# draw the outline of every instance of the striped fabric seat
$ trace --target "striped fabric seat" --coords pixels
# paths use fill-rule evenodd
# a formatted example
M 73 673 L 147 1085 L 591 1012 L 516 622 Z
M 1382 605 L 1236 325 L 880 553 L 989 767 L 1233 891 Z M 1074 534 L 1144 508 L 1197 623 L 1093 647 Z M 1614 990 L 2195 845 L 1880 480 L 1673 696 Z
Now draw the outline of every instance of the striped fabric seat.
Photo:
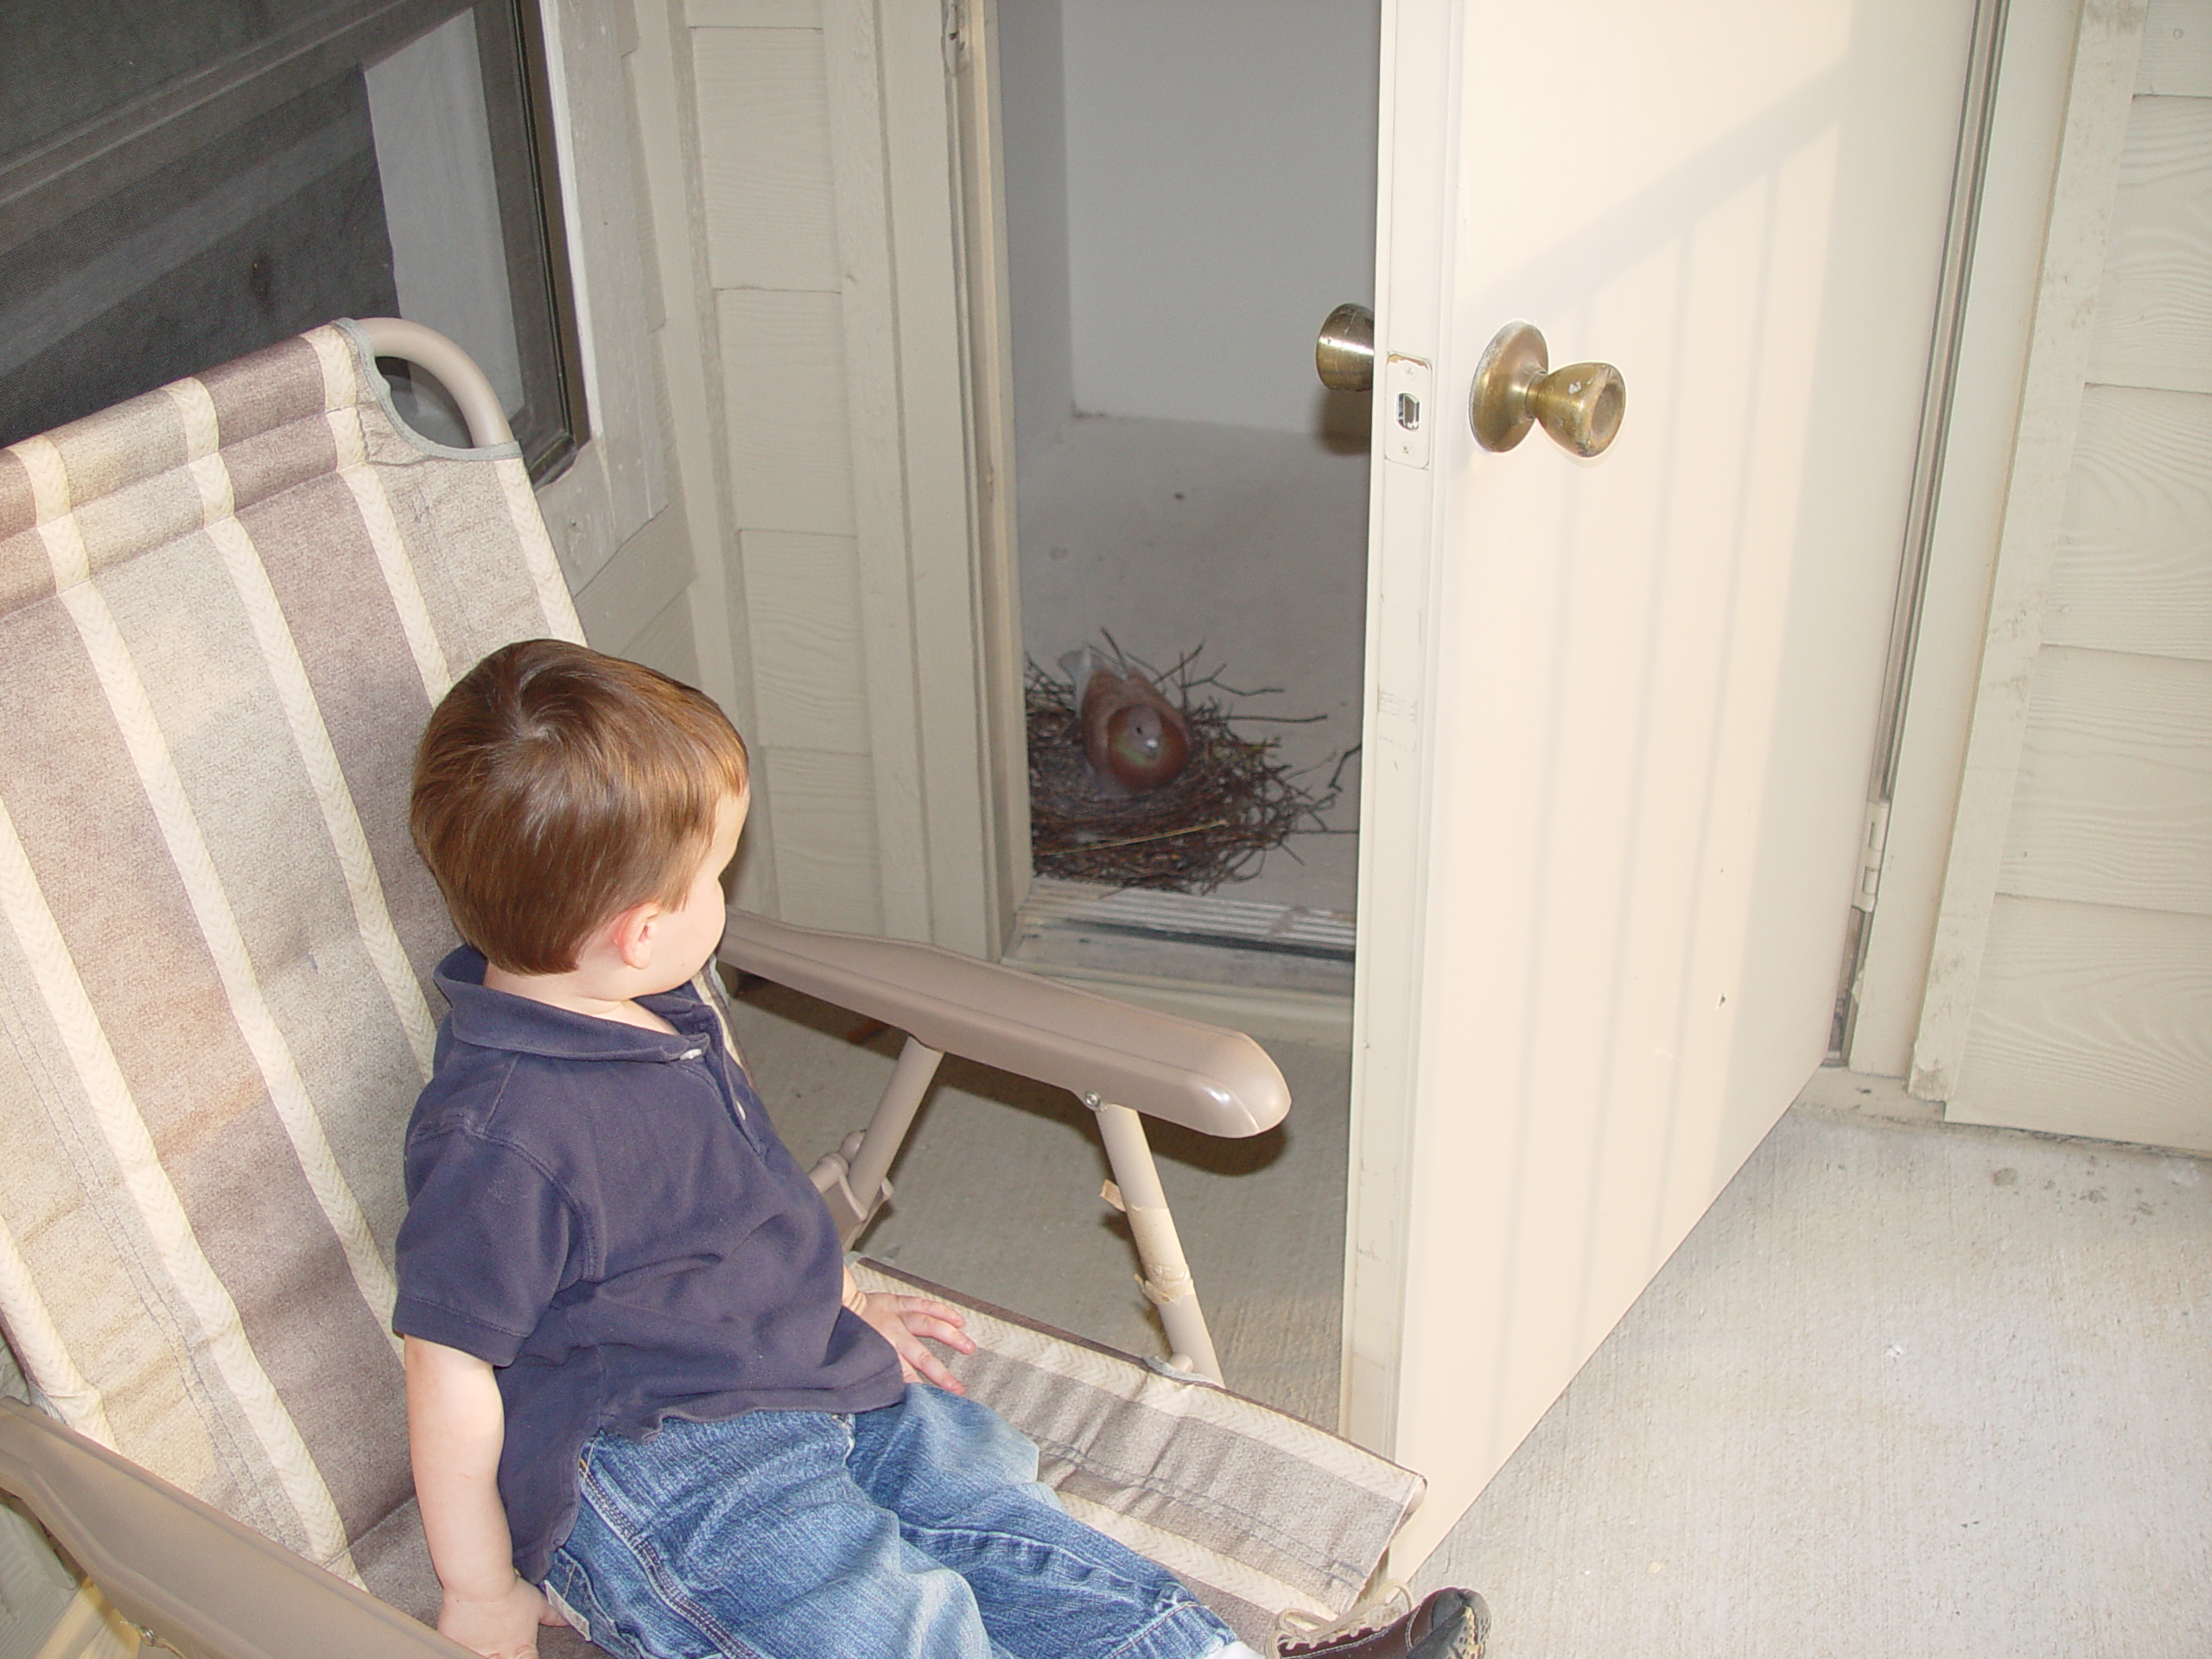
M 582 635 L 515 448 L 458 452 L 424 443 L 397 422 L 359 330 L 338 323 L 0 452 L 0 1321 L 36 1397 L 66 1422 L 308 1558 L 420 1614 L 436 1595 L 412 1512 L 390 1261 L 404 1206 L 397 1146 L 407 1112 L 429 1068 L 437 1004 L 429 975 L 453 938 L 435 887 L 410 846 L 404 819 L 414 741 L 453 677 L 505 641 Z M 1288 1419 L 1001 1320 L 1009 1351 L 978 1362 L 977 1388 L 1045 1443 L 1068 1500 L 1184 1572 L 1248 1630 L 1287 1603 L 1342 1611 L 1418 1491 L 1414 1478 Z
M 1333 1618 L 1348 1611 L 1424 1489 L 1421 1478 L 1313 1426 L 1211 1385 L 1165 1373 L 1112 1351 L 865 1261 L 854 1268 L 864 1288 L 920 1291 L 962 1306 L 976 1354 L 948 1357 L 948 1366 L 974 1397 L 986 1401 L 1039 1446 L 1041 1476 L 1074 1514 L 1168 1567 L 1253 1646 L 1267 1653 L 1277 1612 L 1289 1608 Z
M 393 419 L 359 335 L 330 327 L 1 451 L 0 458 L 0 1312 L 29 1378 L 64 1421 L 344 1577 L 357 1575 L 350 1546 L 410 1497 L 389 1261 L 404 1206 L 394 1137 L 429 1068 L 435 1020 L 429 976 L 452 933 L 404 827 L 412 746 L 435 699 L 487 649 L 519 636 L 580 634 L 518 456 L 462 461 L 417 442 Z

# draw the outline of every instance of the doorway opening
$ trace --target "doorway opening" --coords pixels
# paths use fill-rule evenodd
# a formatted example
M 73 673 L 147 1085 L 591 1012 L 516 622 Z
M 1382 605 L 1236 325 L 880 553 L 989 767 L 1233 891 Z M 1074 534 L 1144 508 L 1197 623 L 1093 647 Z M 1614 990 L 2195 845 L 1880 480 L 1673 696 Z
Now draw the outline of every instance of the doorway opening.
M 1367 397 L 1325 392 L 1313 373 L 1314 332 L 1339 302 L 1372 302 L 1379 14 L 1363 0 L 1298 0 L 1294 17 L 1256 0 L 1205 8 L 1086 0 L 998 0 L 995 60 L 1002 144 L 1021 641 L 1032 673 L 1079 708 L 1074 653 L 1151 674 L 1172 703 L 1213 704 L 1239 739 L 1261 743 L 1312 804 L 1279 847 L 1243 858 L 1230 874 L 1194 857 L 1187 879 L 1151 858 L 1142 887 L 1109 872 L 1075 877 L 1042 855 L 1009 955 L 1039 967 L 1349 996 L 1355 914 L 1367 524 Z M 1205 838 L 1207 814 L 1139 833 Z

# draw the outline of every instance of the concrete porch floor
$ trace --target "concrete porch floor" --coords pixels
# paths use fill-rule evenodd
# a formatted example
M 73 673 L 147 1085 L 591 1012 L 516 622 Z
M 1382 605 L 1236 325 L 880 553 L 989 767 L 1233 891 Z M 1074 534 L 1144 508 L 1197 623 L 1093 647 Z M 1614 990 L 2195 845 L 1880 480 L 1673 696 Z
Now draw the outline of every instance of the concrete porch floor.
M 2202 1160 L 2107 1145 L 1799 1109 L 1785 1116 L 1416 1579 L 1480 1586 L 1497 1616 L 1492 1659 L 1578 1655 L 2006 1656 L 2212 1655 L 2212 1187 Z

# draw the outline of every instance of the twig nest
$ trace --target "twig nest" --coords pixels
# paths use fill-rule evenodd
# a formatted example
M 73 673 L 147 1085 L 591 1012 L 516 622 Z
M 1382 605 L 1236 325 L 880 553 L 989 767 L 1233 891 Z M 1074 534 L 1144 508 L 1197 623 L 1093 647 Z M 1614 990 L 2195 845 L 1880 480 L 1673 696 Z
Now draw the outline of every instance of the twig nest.
M 1217 701 L 1192 703 L 1186 659 L 1170 677 L 1183 706 L 1178 708 L 1148 676 L 1141 678 L 1152 696 L 1130 695 L 1125 681 L 1110 705 L 1087 695 L 1096 683 L 1097 656 L 1084 651 L 1061 659 L 1070 679 L 1058 680 L 1032 662 L 1027 677 L 1033 865 L 1040 875 L 1198 893 L 1255 873 L 1262 857 L 1300 829 L 1325 829 L 1322 815 L 1336 798 L 1335 784 L 1318 794 L 1300 786 L 1268 741 L 1248 741 L 1233 732 L 1230 716 Z M 1165 774 L 1158 783 L 1141 784 L 1148 766 Z M 1123 779 L 1122 765 L 1135 765 L 1133 779 Z

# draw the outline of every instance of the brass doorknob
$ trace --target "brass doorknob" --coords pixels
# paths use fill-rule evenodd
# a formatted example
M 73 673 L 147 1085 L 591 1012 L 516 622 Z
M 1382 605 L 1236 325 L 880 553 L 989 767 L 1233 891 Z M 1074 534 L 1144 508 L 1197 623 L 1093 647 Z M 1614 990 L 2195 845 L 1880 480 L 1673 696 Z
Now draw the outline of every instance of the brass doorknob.
M 1518 445 L 1533 424 L 1540 424 L 1563 448 L 1588 458 L 1605 451 L 1618 432 L 1624 409 L 1625 385 L 1618 369 L 1603 363 L 1579 363 L 1548 372 L 1547 346 L 1540 330 L 1526 321 L 1516 321 L 1501 329 L 1487 346 L 1476 372 L 1470 398 L 1470 422 L 1478 442 L 1485 449 L 1502 452 Z
M 1373 383 L 1373 313 L 1369 308 L 1353 302 L 1338 305 L 1325 320 L 1316 344 L 1316 367 L 1321 382 L 1332 391 L 1356 391 L 1370 390 Z

